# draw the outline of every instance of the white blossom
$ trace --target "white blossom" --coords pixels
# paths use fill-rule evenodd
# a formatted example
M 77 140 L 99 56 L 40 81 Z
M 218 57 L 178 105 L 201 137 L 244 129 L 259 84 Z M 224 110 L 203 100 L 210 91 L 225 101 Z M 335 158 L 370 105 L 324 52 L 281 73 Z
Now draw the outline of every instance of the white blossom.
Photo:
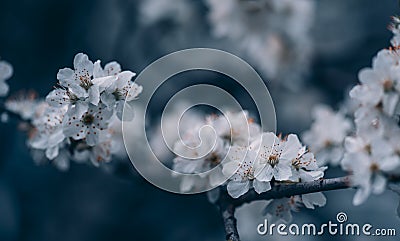
M 353 173 L 352 181 L 353 185 L 359 187 L 353 200 L 353 205 L 358 205 L 364 202 L 371 193 L 380 194 L 385 190 L 387 181 L 386 175 L 391 172 L 399 168 L 400 164 L 400 159 L 391 146 L 386 140 L 380 138 L 376 138 L 372 140 L 366 140 L 360 137 L 347 137 L 345 142 L 346 152 L 342 161 L 342 168 Z
M 135 73 L 128 71 L 124 71 L 117 74 L 117 79 L 108 87 L 107 87 L 101 95 L 101 100 L 107 107 L 111 108 L 115 108 L 116 114 L 121 121 L 123 117 L 123 111 L 125 107 L 125 112 L 124 116 L 127 121 L 133 119 L 133 111 L 132 106 L 128 103 L 137 98 L 144 88 L 131 81 L 131 78 L 135 76 Z
M 309 209 L 314 209 L 316 206 L 321 207 L 326 205 L 326 197 L 322 193 L 318 192 L 319 193 L 313 193 L 294 196 L 287 198 L 275 199 L 269 202 L 263 211 L 263 215 L 267 216 L 268 221 L 272 223 L 290 223 L 292 220 L 292 212 L 298 212 L 302 206 L 303 206 Z
M 37 94 L 34 92 L 21 92 L 21 93 L 14 95 L 7 99 L 4 105 L 7 110 L 18 115 L 23 119 L 26 120 L 30 120 L 34 117 L 37 106 L 41 104 L 41 103 L 37 98 Z
M 286 86 L 293 88 L 298 87 L 303 77 L 308 71 L 311 60 L 313 43 L 311 39 L 310 30 L 313 24 L 315 2 L 307 0 L 263 0 L 253 1 L 231 0 L 207 0 L 206 2 L 210 10 L 208 17 L 212 28 L 212 32 L 216 37 L 229 39 L 239 48 L 248 55 L 251 61 L 265 73 L 268 77 L 274 81 L 283 81 Z
M 255 169 L 254 164 L 257 153 L 250 151 L 247 147 L 233 146 L 229 154 L 230 161 L 223 165 L 223 172 L 225 176 L 231 176 L 230 180 L 227 185 L 227 190 L 230 196 L 237 198 L 244 194 L 252 187 L 253 187 L 256 192 L 259 193 L 265 192 L 271 189 L 270 181 L 260 180 L 255 174 Z
M 57 78 L 59 83 L 65 90 L 64 92 L 60 91 L 57 93 L 51 93 L 49 99 L 48 97 L 49 102 L 54 102 L 54 105 L 60 105 L 63 103 L 69 103 L 74 104 L 82 102 L 90 103 L 94 105 L 98 104 L 100 100 L 100 89 L 107 87 L 117 78 L 113 75 L 109 76 L 97 75 L 98 71 L 94 72 L 94 66 L 93 62 L 89 60 L 88 56 L 82 53 L 78 53 L 75 57 L 73 63 L 75 69 L 65 68 L 58 71 Z
M 249 146 L 252 141 L 261 134 L 261 127 L 257 124 L 256 124 L 252 118 L 249 118 L 247 111 L 231 112 L 226 112 L 226 116 L 222 115 L 218 116 L 211 116 L 206 120 L 210 125 L 214 127 L 219 137 L 224 139 L 233 144 L 244 146 Z
M 63 130 L 66 137 L 71 137 L 75 140 L 85 139 L 87 144 L 90 146 L 93 146 L 99 143 L 99 137 L 101 133 L 107 129 L 108 125 L 108 121 L 112 115 L 112 111 L 105 107 L 105 105 L 101 104 L 97 106 L 90 104 L 87 110 L 85 109 L 79 109 L 79 107 L 73 107 L 78 109 L 71 114 L 67 113 L 66 117 L 63 122 Z
M 273 133 L 269 132 L 270 133 L 263 133 L 262 136 L 261 141 L 256 141 L 252 144 L 251 148 L 255 151 L 259 148 L 257 155 L 257 159 L 255 163 L 256 169 L 257 175 L 256 173 L 257 178 L 263 181 L 271 181 L 273 178 L 278 181 L 288 180 L 292 175 L 291 166 L 292 160 L 296 158 L 299 150 L 301 147 L 291 135 L 288 141 L 284 142 Z
M 63 126 L 62 126 L 64 115 L 66 114 L 67 108 L 61 108 L 47 107 L 42 108 L 43 113 L 40 113 L 40 109 L 37 109 L 36 116 L 32 121 L 35 129 L 34 130 L 35 134 L 29 139 L 29 144 L 32 148 L 45 150 L 45 154 L 48 159 L 51 160 L 55 159 L 59 154 L 59 150 L 60 146 L 64 145 L 65 136 L 63 132 Z
M 329 163 L 336 166 L 339 163 L 343 155 L 343 143 L 344 139 L 350 131 L 352 126 L 350 121 L 342 114 L 338 112 L 334 112 L 329 106 L 319 105 L 314 108 L 312 113 L 314 120 L 310 129 L 303 134 L 303 141 L 316 156 L 320 166 Z
M 384 112 L 390 116 L 392 116 L 399 99 L 399 94 L 398 92 L 400 87 L 399 83 L 400 77 L 400 65 L 399 67 L 400 56 L 394 51 L 389 49 L 385 49 L 380 51 L 374 59 L 372 64 L 372 68 L 365 68 L 360 71 L 359 74 L 360 85 L 354 87 L 350 92 L 350 96 L 358 101 L 361 105 L 375 107 L 373 106 L 381 105 Z
M 203 177 L 208 179 L 208 184 L 212 187 L 220 185 L 224 180 L 224 178 L 220 164 L 224 159 L 226 152 L 223 140 L 217 137 L 214 131 L 209 127 L 203 128 L 199 127 L 187 132 L 186 132 L 182 140 L 177 141 L 174 146 L 174 152 L 179 156 L 174 159 L 173 170 L 180 173 L 189 174 L 201 174 L 214 168 L 217 168 L 217 171 Z M 181 184 L 181 191 L 188 191 L 194 188 L 198 185 L 203 185 L 203 182 L 194 182 L 192 181 L 198 177 L 193 177 L 187 176 Z

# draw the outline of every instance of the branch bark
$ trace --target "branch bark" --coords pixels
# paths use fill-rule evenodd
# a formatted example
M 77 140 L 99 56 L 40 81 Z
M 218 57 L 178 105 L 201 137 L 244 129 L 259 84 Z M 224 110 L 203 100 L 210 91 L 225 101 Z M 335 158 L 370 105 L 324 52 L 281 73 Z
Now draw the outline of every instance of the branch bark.
M 276 199 L 317 192 L 351 188 L 350 181 L 351 176 L 346 176 L 337 178 L 314 180 L 316 181 L 301 183 L 274 183 L 271 190 L 260 194 L 256 193 L 253 189 L 237 199 L 230 197 L 225 188 L 221 188 L 220 197 L 216 204 L 219 208 L 221 213 L 225 228 L 226 240 L 231 241 L 240 241 L 239 234 L 237 228 L 237 222 L 235 216 L 235 209 L 243 204 L 258 200 L 265 200 Z
M 240 241 L 239 234 L 237 228 L 237 221 L 234 215 L 235 215 L 235 206 L 231 204 L 220 206 L 220 210 L 224 224 L 225 232 L 226 236 L 225 237 L 227 241 Z

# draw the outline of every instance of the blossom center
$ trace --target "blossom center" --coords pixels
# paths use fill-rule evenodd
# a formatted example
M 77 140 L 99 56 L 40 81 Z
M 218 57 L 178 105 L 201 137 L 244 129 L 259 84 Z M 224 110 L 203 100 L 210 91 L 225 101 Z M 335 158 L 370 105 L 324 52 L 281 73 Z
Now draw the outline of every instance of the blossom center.
M 379 167 L 376 163 L 372 163 L 370 166 L 370 171 L 374 173 L 378 172 L 379 171 Z
M 82 121 L 85 125 L 89 125 L 93 124 L 94 120 L 94 116 L 91 114 L 86 114 L 85 116 L 84 114 Z
M 113 94 L 116 100 L 120 100 L 124 98 L 124 94 L 120 91 L 117 89 L 111 94 Z
M 254 174 L 253 168 L 251 167 L 249 167 L 249 168 L 245 170 L 243 174 L 245 175 L 243 176 L 249 180 L 251 180 L 255 179 Z
M 267 160 L 269 164 L 273 167 L 277 164 L 278 164 L 279 160 L 279 159 L 278 155 L 271 155 L 267 158 L 269 159 Z
M 85 76 L 80 76 L 79 78 L 80 82 L 80 86 L 86 90 L 90 90 L 89 89 L 93 84 L 90 79 L 89 77 Z
M 371 146 L 372 145 L 368 144 L 364 147 L 365 149 L 365 151 L 369 154 L 371 154 L 372 151 Z
M 218 165 L 219 163 L 220 165 L 221 159 L 218 154 L 217 155 L 214 151 L 213 153 L 211 153 L 210 157 L 205 160 L 208 161 L 212 167 L 214 167 Z
M 385 92 L 387 92 L 393 89 L 393 81 L 389 79 L 388 79 L 384 81 L 383 84 L 383 88 Z

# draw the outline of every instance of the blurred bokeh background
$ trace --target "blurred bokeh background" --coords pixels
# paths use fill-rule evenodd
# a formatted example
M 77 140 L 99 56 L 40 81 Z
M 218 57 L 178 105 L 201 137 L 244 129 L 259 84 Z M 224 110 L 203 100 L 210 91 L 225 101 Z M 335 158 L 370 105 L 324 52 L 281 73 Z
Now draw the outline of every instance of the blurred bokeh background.
M 387 29 L 391 16 L 400 12 L 398 2 L 394 0 L 379 1 L 369 0 L 305 0 L 301 1 L 287 0 L 201 0 L 117 0 L 113 1 L 101 0 L 91 1 L 65 0 L 0 0 L 0 56 L 14 66 L 14 75 L 9 81 L 12 93 L 22 89 L 34 89 L 42 97 L 54 87 L 58 69 L 71 65 L 73 57 L 78 52 L 87 53 L 93 60 L 101 59 L 104 63 L 115 59 L 126 69 L 130 69 L 138 73 L 157 58 L 174 51 L 192 47 L 210 47 L 229 51 L 249 62 L 260 74 L 269 88 L 276 106 L 278 131 L 284 133 L 302 133 L 311 123 L 311 106 L 324 102 L 336 109 L 345 98 L 347 89 L 356 83 L 358 70 L 371 64 L 371 59 L 379 49 L 389 46 L 390 33 Z M 36 166 L 26 148 L 24 134 L 17 131 L 15 122 L 0 125 L 0 240 L 48 241 L 121 240 L 224 240 L 223 227 L 217 211 L 204 195 L 175 195 L 158 189 L 140 178 L 130 181 L 85 165 L 72 165 L 68 172 L 61 172 L 51 166 Z M 373 196 L 361 207 L 352 207 L 353 190 L 327 192 L 328 202 L 325 207 L 312 211 L 303 211 L 295 215 L 294 222 L 321 223 L 334 219 L 338 212 L 345 211 L 352 222 L 371 223 L 383 227 L 400 227 L 400 220 L 396 218 L 397 196 L 388 192 L 379 197 Z M 258 237 L 255 227 L 264 220 L 259 211 L 266 203 L 255 203 L 238 210 L 239 228 L 243 240 L 285 240 L 285 237 Z M 188 84 L 202 82 L 230 86 L 230 91 L 240 95 L 240 89 L 233 87 L 230 80 L 219 75 L 193 72 L 179 76 Z M 159 92 L 151 114 L 156 118 L 171 93 L 183 87 L 172 82 Z M 312 240 L 364 240 L 366 237 L 302 237 Z M 340 171 L 332 170 L 327 176 L 341 175 Z

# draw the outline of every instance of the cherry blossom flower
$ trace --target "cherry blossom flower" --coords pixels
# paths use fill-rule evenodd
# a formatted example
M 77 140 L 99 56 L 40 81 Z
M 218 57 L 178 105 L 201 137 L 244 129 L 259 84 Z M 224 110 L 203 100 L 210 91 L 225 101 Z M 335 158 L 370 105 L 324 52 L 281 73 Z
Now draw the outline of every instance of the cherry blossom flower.
M 385 139 L 378 138 L 371 140 L 366 140 L 360 137 L 348 137 L 345 142 L 346 152 L 342 161 L 342 168 L 353 173 L 352 183 L 359 188 L 358 189 L 354 197 L 353 202 L 354 205 L 359 205 L 365 201 L 371 193 L 376 194 L 381 194 L 385 189 L 387 181 L 386 174 L 394 171 L 399 168 L 400 164 L 399 156 L 395 153 L 390 144 Z
M 4 105 L 7 110 L 18 115 L 24 120 L 30 120 L 34 117 L 37 106 L 41 104 L 41 103 L 42 102 L 37 99 L 37 94 L 34 92 L 31 91 L 27 92 L 21 92 L 8 98 L 5 103 Z
M 304 142 L 315 155 L 320 165 L 323 165 L 329 163 L 333 165 L 338 165 L 343 155 L 343 143 L 344 139 L 350 131 L 352 126 L 350 121 L 343 115 L 341 113 L 335 112 L 330 108 L 320 104 L 313 109 L 313 115 L 314 121 L 310 129 L 303 134 L 302 138 Z
M 87 144 L 90 146 L 93 146 L 99 143 L 99 139 L 100 133 L 106 130 L 108 126 L 108 121 L 112 115 L 112 111 L 106 108 L 105 105 L 101 104 L 97 106 L 90 104 L 87 110 L 78 108 L 78 110 L 74 111 L 73 114 L 67 114 L 63 122 L 63 131 L 66 137 L 71 137 L 75 140 L 85 139 Z
M 60 92 L 54 93 L 50 96 L 50 101 L 58 104 L 68 102 L 84 101 L 86 100 L 90 103 L 94 105 L 98 104 L 100 100 L 100 88 L 104 88 L 111 84 L 113 79 L 114 81 L 116 76 L 94 76 L 94 66 L 93 62 L 89 60 L 88 56 L 82 53 L 78 53 L 74 59 L 74 69 L 66 68 L 59 70 L 57 77 L 61 86 L 65 88 L 65 93 Z M 64 100 L 64 102 L 60 102 L 60 100 Z
M 324 172 L 328 167 L 319 167 L 313 153 L 307 151 L 305 145 L 300 148 L 301 144 L 296 135 L 291 135 L 287 138 L 289 143 L 289 137 L 294 144 L 298 150 L 297 157 L 292 160 L 292 175 L 290 178 L 291 181 L 298 182 L 307 182 L 320 179 L 324 176 Z
M 32 123 L 34 126 L 34 132 L 35 132 L 28 142 L 30 146 L 35 149 L 44 149 L 46 157 L 50 160 L 55 159 L 58 155 L 60 146 L 64 144 L 65 136 L 63 132 L 63 118 L 67 111 L 67 107 L 61 108 L 43 107 L 43 113 L 36 113 L 37 117 L 33 119 Z M 38 108 L 37 111 L 41 111 Z
M 382 105 L 383 111 L 390 116 L 392 116 L 395 108 L 399 100 L 399 95 L 398 90 L 400 87 L 399 83 L 400 73 L 400 67 L 398 63 L 400 61 L 400 57 L 396 52 L 396 50 L 385 49 L 380 51 L 374 59 L 372 64 L 372 68 L 368 68 L 362 69 L 359 73 L 359 79 L 361 83 L 360 85 L 354 87 L 350 92 L 350 96 L 358 101 L 362 105 L 375 106 Z
M 321 193 L 309 193 L 311 194 L 306 194 L 295 196 L 288 198 L 275 199 L 269 202 L 263 211 L 263 215 L 267 216 L 268 221 L 272 223 L 281 223 L 279 222 L 290 223 L 292 220 L 292 212 L 298 212 L 302 206 L 303 206 L 309 209 L 314 209 L 316 206 L 321 207 L 326 205 L 326 197 Z
M 288 0 L 267 0 L 253 1 L 231 0 L 207 0 L 206 2 L 210 10 L 208 16 L 212 29 L 213 35 L 219 38 L 226 38 L 232 41 L 236 49 L 240 49 L 249 56 L 250 60 L 265 73 L 268 77 L 274 81 L 281 80 L 285 86 L 292 88 L 297 88 L 308 71 L 311 60 L 313 44 L 311 40 L 310 30 L 313 25 L 314 10 L 315 5 L 315 1 L 301 0 L 296 1 Z
M 178 156 L 174 160 L 173 170 L 180 173 L 189 174 L 202 174 L 202 177 L 206 178 L 210 186 L 213 187 L 220 185 L 224 182 L 224 178 L 220 164 L 223 160 L 225 158 L 226 152 L 223 140 L 217 137 L 216 136 L 214 131 L 210 127 L 200 128 L 201 127 L 193 129 L 195 130 L 186 133 L 182 140 L 177 141 L 174 146 L 174 151 Z M 198 177 L 193 177 L 187 176 L 181 184 L 181 190 L 186 192 L 196 187 L 196 185 L 203 185 L 204 182 L 193 182 Z M 209 174 L 203 174 L 213 168 L 217 168 L 217 171 Z
M 122 120 L 123 116 L 123 111 L 125 107 L 125 112 L 124 117 L 127 121 L 133 119 L 133 111 L 132 107 L 129 102 L 136 99 L 142 91 L 143 87 L 138 85 L 130 80 L 137 74 L 130 71 L 124 71 L 117 74 L 117 79 L 108 87 L 107 87 L 101 95 L 101 100 L 107 107 L 116 109 L 116 114 L 118 118 Z
M 261 142 L 256 141 L 252 144 L 251 148 L 254 150 L 259 148 L 257 155 L 257 159 L 255 163 L 256 169 L 256 175 L 259 180 L 266 181 L 271 181 L 273 178 L 278 181 L 288 180 L 292 175 L 291 166 L 292 160 L 296 158 L 299 151 L 301 147 L 300 143 L 297 143 L 293 135 L 289 135 L 288 141 L 284 142 L 277 137 L 274 133 L 268 132 L 270 133 L 263 133 L 262 135 Z
M 256 157 L 255 152 L 251 151 L 247 148 L 238 146 L 233 146 L 229 154 L 228 153 L 230 161 L 223 165 L 223 172 L 225 176 L 231 176 L 230 180 L 227 185 L 227 190 L 230 196 L 237 198 L 244 194 L 252 187 L 253 187 L 256 192 L 259 193 L 265 192 L 271 189 L 270 181 L 260 180 L 255 174 L 255 169 L 254 164 Z
M 228 111 L 224 117 L 224 115 L 216 116 L 210 116 L 207 121 L 211 125 L 213 126 L 219 136 L 224 139 L 233 144 L 249 146 L 252 141 L 261 134 L 261 128 L 258 124 L 254 123 L 254 120 L 248 117 L 248 111 L 232 112 Z

